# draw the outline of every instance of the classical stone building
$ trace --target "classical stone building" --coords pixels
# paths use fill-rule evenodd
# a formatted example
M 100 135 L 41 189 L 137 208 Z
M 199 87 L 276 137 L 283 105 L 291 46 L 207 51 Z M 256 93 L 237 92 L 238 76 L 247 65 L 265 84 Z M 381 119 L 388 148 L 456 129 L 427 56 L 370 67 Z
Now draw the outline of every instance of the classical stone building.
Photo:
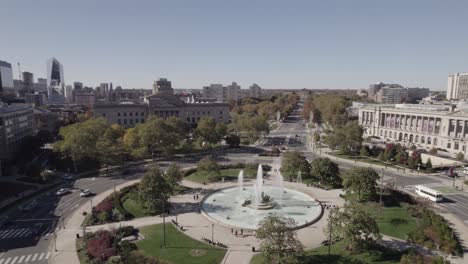
M 364 128 L 364 137 L 374 136 L 387 141 L 400 143 L 408 146 L 413 145 L 424 149 L 439 148 L 444 149 L 453 154 L 461 153 L 467 154 L 468 136 L 468 111 L 456 108 L 451 105 L 431 105 L 409 104 L 383 105 L 372 104 L 359 108 L 359 124 Z
M 156 116 L 165 119 L 172 117 L 177 117 L 194 126 L 202 117 L 211 117 L 217 122 L 222 122 L 226 123 L 230 122 L 230 116 L 229 105 L 225 103 L 187 103 L 177 96 L 166 92 L 161 92 L 146 96 L 142 102 L 96 103 L 93 109 L 93 115 L 96 117 L 104 117 L 111 123 L 115 123 L 127 127 L 131 127 L 139 123 L 143 123 L 149 116 Z

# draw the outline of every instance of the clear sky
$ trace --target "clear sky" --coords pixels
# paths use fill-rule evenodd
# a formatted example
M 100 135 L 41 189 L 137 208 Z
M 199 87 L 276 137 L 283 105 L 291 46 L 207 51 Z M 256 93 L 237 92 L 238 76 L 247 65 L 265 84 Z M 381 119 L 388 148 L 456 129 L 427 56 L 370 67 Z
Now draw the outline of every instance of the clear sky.
M 14 76 L 18 76 L 17 61 L 21 63 L 22 70 L 34 72 L 36 78 L 46 76 L 46 60 L 54 56 L 64 65 L 65 82 L 81 81 L 92 86 L 109 81 L 127 88 L 151 88 L 152 81 L 160 77 L 168 77 L 176 88 L 199 88 L 210 83 L 228 83 L 235 81 L 245 89 L 254 82 L 265 88 L 367 88 L 370 83 L 382 81 L 411 86 L 422 86 L 437 90 L 445 90 L 448 73 L 468 71 L 468 1 L 426 0 L 381 1 L 377 0 L 319 0 L 294 1 L 258 0 L 185 0 L 156 1 L 120 0 L 0 0 L 0 59 L 14 64 Z

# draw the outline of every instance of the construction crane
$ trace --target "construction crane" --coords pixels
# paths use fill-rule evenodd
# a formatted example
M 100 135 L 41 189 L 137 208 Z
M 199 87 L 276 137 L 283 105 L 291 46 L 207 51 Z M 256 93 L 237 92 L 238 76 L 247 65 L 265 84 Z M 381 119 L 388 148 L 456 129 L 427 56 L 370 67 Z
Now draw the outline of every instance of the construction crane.
M 19 75 L 19 79 L 21 82 L 22 78 L 22 74 L 20 66 L 20 62 L 18 62 L 17 65 L 18 65 Z

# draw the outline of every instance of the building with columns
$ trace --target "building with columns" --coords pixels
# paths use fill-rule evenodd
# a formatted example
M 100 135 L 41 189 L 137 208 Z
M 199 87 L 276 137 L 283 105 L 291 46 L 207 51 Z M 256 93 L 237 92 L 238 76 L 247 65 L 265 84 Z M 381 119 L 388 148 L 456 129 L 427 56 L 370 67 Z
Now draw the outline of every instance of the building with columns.
M 155 116 L 164 119 L 175 117 L 179 118 L 194 127 L 202 117 L 211 117 L 217 122 L 222 122 L 227 123 L 231 121 L 230 115 L 229 104 L 223 103 L 218 103 L 186 102 L 179 97 L 168 92 L 161 92 L 144 97 L 144 101 L 132 102 L 105 102 L 93 104 L 93 115 L 96 117 L 104 117 L 109 123 L 121 125 L 125 127 L 131 127 L 139 123 L 143 123 L 149 116 Z
M 394 142 L 409 146 L 414 145 L 419 148 L 424 149 L 439 148 L 447 150 L 447 152 L 454 154 L 461 152 L 467 156 L 468 134 L 468 111 L 456 108 L 451 105 L 434 105 L 404 104 L 386 105 L 370 104 L 360 108 L 358 117 L 359 123 L 364 129 L 364 137 L 374 136 L 388 142 Z

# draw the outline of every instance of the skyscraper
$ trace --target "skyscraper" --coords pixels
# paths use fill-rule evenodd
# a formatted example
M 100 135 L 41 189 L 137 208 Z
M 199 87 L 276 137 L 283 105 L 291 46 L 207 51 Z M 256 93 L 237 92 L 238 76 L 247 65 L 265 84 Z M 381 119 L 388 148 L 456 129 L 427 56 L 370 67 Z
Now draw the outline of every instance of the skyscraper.
M 64 80 L 63 67 L 61 63 L 55 58 L 54 57 L 50 59 L 49 59 L 47 63 L 47 78 L 48 82 L 49 96 L 52 94 L 53 90 L 57 91 L 58 92 L 63 95 L 64 95 L 65 82 Z
M 5 89 L 13 89 L 14 86 L 13 81 L 13 76 L 12 67 L 10 63 L 4 61 L 0 61 L 0 92 L 1 92 Z

